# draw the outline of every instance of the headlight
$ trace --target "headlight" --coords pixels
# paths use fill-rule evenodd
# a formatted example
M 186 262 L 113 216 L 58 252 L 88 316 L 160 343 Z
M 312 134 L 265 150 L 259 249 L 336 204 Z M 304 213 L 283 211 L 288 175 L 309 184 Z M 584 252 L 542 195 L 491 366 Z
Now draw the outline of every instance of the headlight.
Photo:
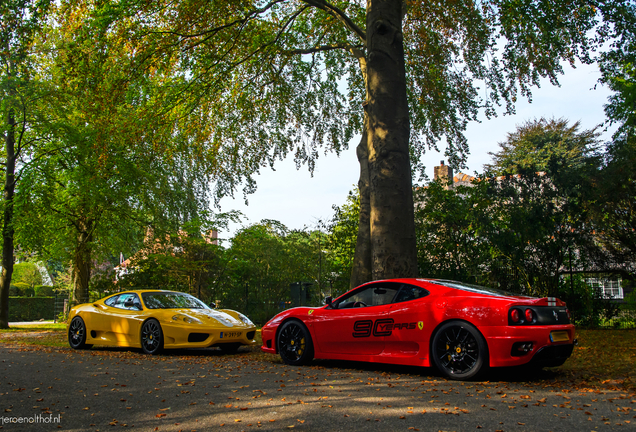
M 247 317 L 241 313 L 239 312 L 237 312 L 238 315 L 241 321 L 245 324 L 250 326 L 254 326 L 254 323 Z
M 172 317 L 173 322 L 174 321 L 179 321 L 181 320 L 187 323 L 192 324 L 202 324 L 202 321 L 198 320 L 198 319 L 181 314 L 178 314 Z

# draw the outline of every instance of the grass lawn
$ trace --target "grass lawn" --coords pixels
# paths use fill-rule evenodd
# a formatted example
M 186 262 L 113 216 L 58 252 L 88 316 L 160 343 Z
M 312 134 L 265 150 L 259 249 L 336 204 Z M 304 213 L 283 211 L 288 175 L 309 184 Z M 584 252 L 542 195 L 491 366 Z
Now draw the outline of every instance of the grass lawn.
M 636 330 L 632 329 L 628 330 L 600 329 L 596 330 L 577 330 L 578 346 L 575 347 L 573 355 L 559 369 L 567 372 L 580 386 L 587 383 L 591 386 L 599 385 L 614 386 L 625 388 L 636 389 Z
M 596 388 L 600 387 L 630 390 L 636 390 L 636 330 L 618 330 L 612 329 L 586 330 L 577 330 L 577 336 L 579 343 L 575 348 L 572 356 L 564 365 L 553 369 L 560 372 L 557 376 L 558 385 L 568 385 L 580 388 Z M 39 325 L 15 326 L 8 330 L 0 330 L 0 343 L 23 346 L 68 347 L 66 335 L 66 323 L 44 323 Z M 256 337 L 258 344 L 250 348 L 249 352 L 244 354 L 253 356 L 259 360 L 279 360 L 278 357 L 260 354 L 260 330 Z

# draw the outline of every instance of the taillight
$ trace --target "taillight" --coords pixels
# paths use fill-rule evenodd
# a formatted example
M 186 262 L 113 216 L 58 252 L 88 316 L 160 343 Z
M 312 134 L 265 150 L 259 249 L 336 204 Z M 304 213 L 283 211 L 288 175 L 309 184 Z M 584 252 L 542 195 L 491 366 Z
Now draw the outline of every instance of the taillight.
M 571 322 L 571 317 L 569 309 L 566 308 L 566 313 L 568 317 L 568 321 L 569 319 Z
M 520 315 L 520 311 L 517 309 L 512 309 L 511 314 L 511 318 L 512 322 L 516 323 L 520 322 L 521 317 Z
M 533 322 L 534 318 L 534 314 L 532 310 L 533 309 L 526 309 L 525 312 L 525 316 L 526 322 L 530 323 Z

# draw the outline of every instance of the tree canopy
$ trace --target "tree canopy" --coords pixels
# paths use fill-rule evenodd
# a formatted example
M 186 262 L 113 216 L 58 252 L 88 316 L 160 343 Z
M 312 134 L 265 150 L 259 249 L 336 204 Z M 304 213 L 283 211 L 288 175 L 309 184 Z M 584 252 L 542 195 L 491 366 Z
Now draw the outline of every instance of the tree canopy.
M 600 145 L 599 140 L 600 134 L 594 129 L 579 132 L 580 122 L 577 122 L 570 126 L 568 121 L 564 119 L 549 119 L 542 118 L 528 121 L 518 126 L 516 131 L 507 134 L 507 140 L 499 143 L 500 151 L 488 153 L 493 157 L 493 162 L 484 166 L 485 170 L 495 175 L 508 174 L 514 174 L 531 169 L 539 171 L 548 171 L 556 161 L 565 161 L 565 168 L 569 170 L 581 169 L 589 162 L 590 158 L 598 154 Z

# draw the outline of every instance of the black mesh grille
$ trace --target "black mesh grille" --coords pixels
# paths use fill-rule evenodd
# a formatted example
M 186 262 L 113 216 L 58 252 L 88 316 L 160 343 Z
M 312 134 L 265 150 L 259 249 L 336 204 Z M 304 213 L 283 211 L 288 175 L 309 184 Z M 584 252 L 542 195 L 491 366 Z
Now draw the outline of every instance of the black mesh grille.
M 249 340 L 253 339 L 255 335 L 255 331 L 251 331 L 246 334 L 247 339 L 249 339 Z
M 205 333 L 190 333 L 188 337 L 188 342 L 194 343 L 198 342 L 202 342 L 206 340 L 209 336 L 209 334 Z

